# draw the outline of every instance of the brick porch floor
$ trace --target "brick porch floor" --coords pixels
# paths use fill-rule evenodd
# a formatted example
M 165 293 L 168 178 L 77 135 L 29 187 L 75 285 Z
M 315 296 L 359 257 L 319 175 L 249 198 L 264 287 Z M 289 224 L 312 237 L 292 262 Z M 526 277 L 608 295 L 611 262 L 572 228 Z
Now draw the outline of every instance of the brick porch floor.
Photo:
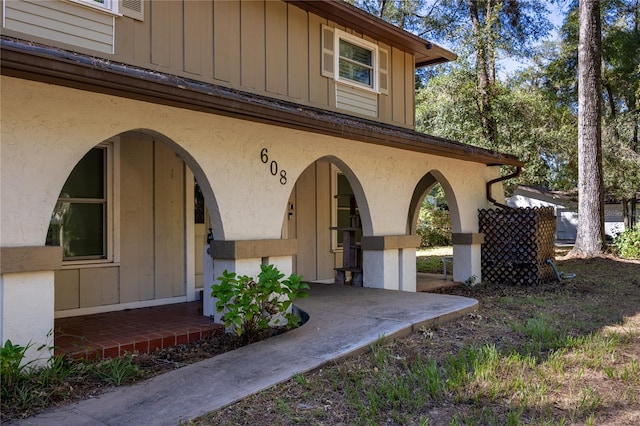
M 86 358 L 97 359 L 121 356 L 128 352 L 148 353 L 157 349 L 197 341 L 215 334 L 225 333 L 223 325 L 214 323 L 210 318 L 202 316 L 201 302 L 191 302 L 82 316 L 56 319 L 54 338 L 55 354 L 71 355 L 76 358 Z

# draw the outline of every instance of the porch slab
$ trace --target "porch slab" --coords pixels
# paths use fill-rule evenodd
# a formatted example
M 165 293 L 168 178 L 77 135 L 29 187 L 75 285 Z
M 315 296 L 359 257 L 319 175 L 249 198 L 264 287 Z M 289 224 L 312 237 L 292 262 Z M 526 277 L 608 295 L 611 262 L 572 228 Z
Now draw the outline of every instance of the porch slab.
M 341 286 L 326 284 L 311 284 L 309 298 L 299 300 L 297 305 L 311 316 L 309 321 L 298 329 L 167 373 L 138 384 L 110 390 L 97 397 L 55 409 L 14 424 L 29 425 L 175 425 L 228 405 L 299 374 L 313 370 L 329 362 L 351 354 L 365 351 L 381 337 L 394 338 L 404 336 L 423 326 L 433 326 L 459 317 L 477 309 L 477 300 L 457 296 Z
M 224 325 L 213 323 L 213 320 L 202 315 L 202 302 L 196 301 L 143 308 L 56 319 L 54 329 L 54 354 L 59 355 L 66 355 L 76 358 L 98 359 L 122 356 L 129 352 L 150 353 L 157 349 L 195 342 L 213 335 L 220 335 L 224 333 Z

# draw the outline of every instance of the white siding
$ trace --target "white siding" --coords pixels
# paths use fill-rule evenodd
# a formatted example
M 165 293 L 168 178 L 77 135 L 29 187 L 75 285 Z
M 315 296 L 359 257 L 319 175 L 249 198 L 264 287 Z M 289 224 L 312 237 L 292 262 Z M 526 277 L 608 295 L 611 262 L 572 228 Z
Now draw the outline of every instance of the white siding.
M 4 2 L 5 8 L 4 28 L 59 42 L 107 53 L 113 53 L 114 25 L 114 16 L 74 3 L 61 1 L 41 1 L 13 0 Z
M 336 84 L 336 107 L 344 110 L 363 115 L 374 117 L 378 116 L 377 102 L 378 98 L 377 94 L 372 92 L 359 89 L 341 84 Z

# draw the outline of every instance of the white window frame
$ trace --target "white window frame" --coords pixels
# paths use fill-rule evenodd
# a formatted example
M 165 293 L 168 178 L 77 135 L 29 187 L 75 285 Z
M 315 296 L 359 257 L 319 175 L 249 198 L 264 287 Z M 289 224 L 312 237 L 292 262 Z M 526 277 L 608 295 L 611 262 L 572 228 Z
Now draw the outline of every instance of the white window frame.
M 105 232 L 106 244 L 106 258 L 100 259 L 91 259 L 63 260 L 63 264 L 62 269 L 75 269 L 79 267 L 90 267 L 113 266 L 120 263 L 120 208 L 119 204 L 120 194 L 120 143 L 119 138 L 113 138 L 95 146 L 106 149 L 106 169 L 105 173 L 106 185 L 106 228 Z
M 353 86 L 376 93 L 380 93 L 379 90 L 379 53 L 377 45 L 361 38 L 359 38 L 341 30 L 336 28 L 335 30 L 334 43 L 334 81 Z M 340 76 L 340 70 L 339 66 L 341 57 L 340 56 L 340 39 L 368 50 L 372 52 L 372 85 L 370 86 L 357 81 Z
M 104 3 L 101 3 L 95 0 L 68 0 L 68 1 L 84 6 L 103 12 L 106 12 L 118 16 L 122 16 L 119 12 L 119 0 L 104 0 Z

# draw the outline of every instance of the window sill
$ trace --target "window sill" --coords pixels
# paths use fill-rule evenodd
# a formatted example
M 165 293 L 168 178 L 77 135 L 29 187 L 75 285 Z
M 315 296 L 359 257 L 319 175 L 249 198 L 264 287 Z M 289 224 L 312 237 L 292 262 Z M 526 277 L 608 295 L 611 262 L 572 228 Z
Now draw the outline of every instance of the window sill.
M 381 92 L 370 87 L 362 85 L 352 81 L 348 80 L 341 80 L 339 79 L 334 81 L 337 82 L 335 83 L 355 89 L 374 94 L 379 95 L 381 94 Z
M 73 3 L 82 7 L 85 7 L 94 11 L 116 17 L 122 17 L 122 14 L 98 5 L 94 5 L 88 2 L 81 0 L 67 0 L 68 2 Z M 118 1 L 114 0 L 112 1 Z
M 109 260 L 99 261 L 64 261 L 61 270 L 76 269 L 100 268 L 115 267 L 120 267 L 120 262 L 114 262 Z

